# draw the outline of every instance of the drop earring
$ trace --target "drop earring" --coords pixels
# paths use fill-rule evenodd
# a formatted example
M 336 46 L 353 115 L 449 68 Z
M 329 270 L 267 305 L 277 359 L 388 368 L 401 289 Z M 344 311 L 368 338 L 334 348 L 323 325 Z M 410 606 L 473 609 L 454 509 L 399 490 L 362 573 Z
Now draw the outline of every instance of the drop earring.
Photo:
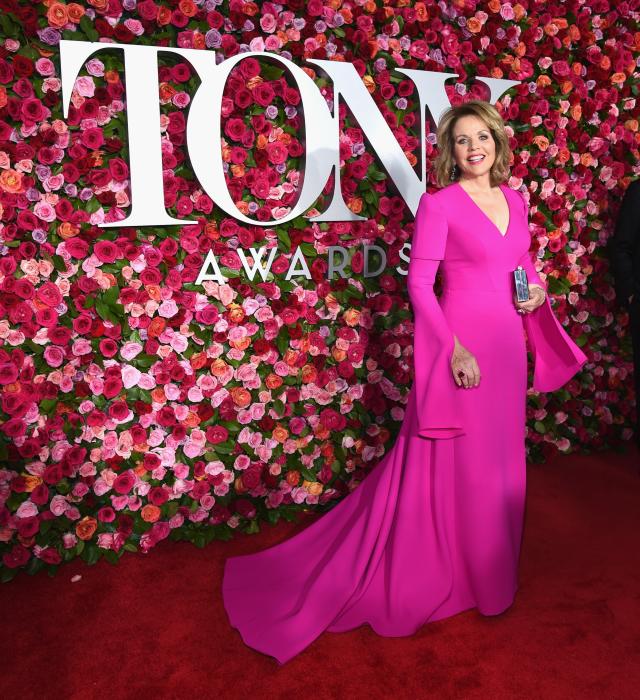
M 450 181 L 454 181 L 456 177 L 456 173 L 457 165 L 454 163 L 452 166 L 450 177 Z

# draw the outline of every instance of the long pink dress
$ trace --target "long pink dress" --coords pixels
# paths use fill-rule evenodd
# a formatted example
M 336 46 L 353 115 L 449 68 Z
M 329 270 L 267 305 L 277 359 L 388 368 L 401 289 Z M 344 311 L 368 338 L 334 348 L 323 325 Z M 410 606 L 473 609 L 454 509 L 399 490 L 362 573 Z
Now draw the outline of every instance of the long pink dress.
M 526 332 L 534 358 L 534 388 L 543 392 L 558 389 L 578 371 L 587 359 L 556 320 L 548 300 L 531 314 L 519 315 L 513 301 L 512 271 L 522 264 L 531 282 L 544 286 L 531 263 L 527 200 L 518 192 L 502 184 L 511 214 L 505 236 L 457 182 L 431 194 L 423 194 L 417 214 L 408 275 L 408 288 L 415 318 L 414 364 L 415 380 L 408 397 L 405 417 L 395 443 L 360 485 L 336 506 L 291 539 L 255 554 L 228 558 L 224 570 L 223 597 L 231 625 L 238 629 L 246 645 L 286 663 L 325 631 L 340 632 L 368 623 L 380 636 L 410 636 L 424 624 L 476 607 L 482 615 L 498 615 L 512 604 L 518 585 L 517 573 L 524 513 L 525 483 Z M 455 385 L 450 366 L 455 336 L 476 356 L 481 374 L 480 386 L 467 389 Z M 443 273 L 443 291 L 438 302 L 432 288 L 438 265 Z

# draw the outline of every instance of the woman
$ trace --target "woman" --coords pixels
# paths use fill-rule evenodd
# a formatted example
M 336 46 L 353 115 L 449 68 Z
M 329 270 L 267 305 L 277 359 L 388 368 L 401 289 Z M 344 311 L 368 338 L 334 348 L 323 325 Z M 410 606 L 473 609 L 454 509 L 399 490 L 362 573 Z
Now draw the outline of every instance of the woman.
M 505 185 L 510 153 L 502 119 L 493 105 L 473 100 L 444 113 L 437 128 L 440 152 L 435 164 L 439 185 L 454 180 L 434 194 L 423 194 L 418 207 L 407 286 L 415 314 L 414 381 L 396 443 L 357 488 L 331 510 L 293 538 L 261 552 L 227 559 L 222 592 L 231 624 L 239 630 L 246 644 L 285 663 L 324 631 L 341 632 L 367 623 L 383 636 L 409 636 L 424 624 L 476 607 L 482 615 L 498 615 L 512 604 L 516 590 L 525 493 L 526 332 L 535 360 L 534 389 L 554 391 L 571 378 L 587 359 L 557 322 L 530 256 L 527 203 L 523 195 Z M 530 300 L 518 304 L 513 293 L 513 270 L 520 265 L 528 272 Z M 439 303 L 433 292 L 433 281 L 440 265 L 445 281 Z

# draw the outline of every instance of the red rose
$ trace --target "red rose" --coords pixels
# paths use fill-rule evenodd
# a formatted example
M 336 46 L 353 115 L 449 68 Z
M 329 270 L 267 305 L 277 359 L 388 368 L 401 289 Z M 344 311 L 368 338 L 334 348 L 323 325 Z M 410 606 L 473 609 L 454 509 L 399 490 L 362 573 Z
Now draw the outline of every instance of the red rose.
M 111 241 L 101 240 L 95 244 L 93 252 L 100 261 L 104 263 L 113 263 L 119 256 L 119 248 Z
M 52 282 L 45 282 L 37 291 L 36 296 L 40 302 L 52 308 L 58 306 L 62 301 L 62 295 L 56 285 Z
M 58 551 L 52 547 L 48 547 L 40 551 L 39 558 L 48 564 L 56 565 L 60 563 L 62 559 Z
M 25 121 L 36 122 L 44 120 L 48 116 L 49 111 L 38 98 L 34 97 L 23 100 L 20 108 L 22 117 Z
M 114 419 L 120 421 L 126 419 L 129 413 L 129 407 L 125 401 L 120 400 L 114 402 L 109 408 L 109 415 Z
M 9 568 L 17 568 L 26 564 L 30 558 L 30 551 L 20 544 L 15 544 L 11 551 L 12 552 L 6 552 L 3 556 L 3 563 Z
M 56 326 L 54 327 L 48 327 L 47 336 L 52 343 L 57 345 L 64 346 L 68 344 L 70 340 L 72 333 L 70 329 L 64 326 Z
M 58 315 L 53 309 L 49 308 L 45 308 L 37 311 L 36 314 L 36 321 L 39 325 L 43 327 L 50 328 L 56 326 L 58 322 Z
M 218 425 L 207 427 L 206 432 L 206 438 L 209 443 L 214 444 L 220 443 L 226 441 L 228 438 L 228 430 L 222 426 Z
M 116 516 L 115 512 L 112 507 L 108 506 L 100 508 L 97 514 L 97 519 L 102 522 L 113 522 Z
M 113 484 L 113 488 L 117 493 L 122 494 L 126 494 L 130 492 L 134 485 L 136 480 L 134 475 L 131 470 L 127 470 L 127 471 L 117 476 Z
M 105 338 L 100 341 L 99 346 L 100 351 L 102 355 L 109 358 L 113 357 L 117 354 L 118 350 L 118 346 L 115 341 L 109 338 Z
M 0 366 L 0 384 L 6 385 L 14 383 L 18 377 L 18 370 L 13 363 L 2 363 Z
M 286 148 L 283 143 L 277 142 L 272 142 L 267 144 L 266 149 L 268 157 L 269 162 L 276 165 L 281 164 L 285 162 L 287 158 L 288 152 Z
M 148 498 L 150 502 L 154 505 L 159 507 L 165 503 L 169 499 L 169 495 L 166 489 L 160 486 L 156 486 L 151 489 L 148 494 Z
M 72 323 L 74 331 L 80 335 L 85 335 L 91 330 L 92 324 L 92 319 L 88 314 L 84 313 L 73 319 Z
M 157 454 L 152 453 L 146 453 L 143 460 L 143 464 L 146 470 L 152 471 L 161 465 L 161 461 Z
M 81 138 L 82 144 L 91 150 L 95 150 L 101 147 L 104 143 L 104 136 L 102 130 L 96 126 L 83 131 Z
M 121 379 L 117 377 L 111 377 L 104 382 L 103 394 L 105 398 L 113 398 L 120 393 L 123 387 Z

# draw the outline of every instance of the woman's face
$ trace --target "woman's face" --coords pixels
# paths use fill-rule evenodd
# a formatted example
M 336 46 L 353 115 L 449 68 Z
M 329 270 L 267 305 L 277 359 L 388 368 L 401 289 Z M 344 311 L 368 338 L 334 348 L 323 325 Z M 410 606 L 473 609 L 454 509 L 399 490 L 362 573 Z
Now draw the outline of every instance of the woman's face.
M 458 167 L 461 179 L 468 178 L 474 178 L 489 173 L 495 159 L 495 143 L 492 133 L 484 121 L 475 115 L 467 115 L 458 119 L 453 127 L 454 149 L 454 159 Z

